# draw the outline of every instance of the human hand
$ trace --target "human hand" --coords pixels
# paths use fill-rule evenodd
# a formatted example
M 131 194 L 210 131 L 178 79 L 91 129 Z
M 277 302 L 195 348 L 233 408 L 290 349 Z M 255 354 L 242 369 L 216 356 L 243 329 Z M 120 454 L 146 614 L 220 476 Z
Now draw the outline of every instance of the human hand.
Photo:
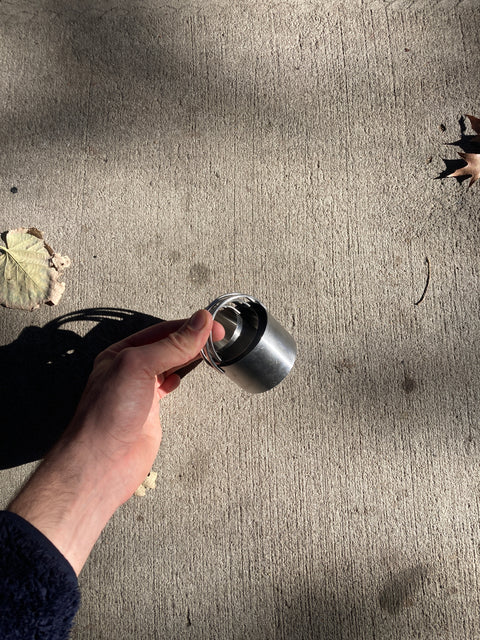
M 158 450 L 162 436 L 159 412 L 159 400 L 179 386 L 181 380 L 177 371 L 198 358 L 212 328 L 214 340 L 219 340 L 223 335 L 224 329 L 212 320 L 211 314 L 204 310 L 193 315 L 189 321 L 182 320 L 166 322 L 150 327 L 111 346 L 97 356 L 94 367 L 66 438 L 80 437 L 87 442 L 92 458 L 89 466 L 101 468 L 104 475 L 108 469 L 108 475 L 115 478 L 114 492 L 119 505 L 129 498 L 142 482 L 150 470 Z
M 215 341 L 223 338 L 224 330 L 206 310 L 200 310 L 188 321 L 165 322 L 148 328 L 113 345 L 97 356 L 93 369 L 75 415 L 68 429 L 9 508 L 28 520 L 49 538 L 79 572 L 100 532 L 117 507 L 130 497 L 150 471 L 161 440 L 159 400 L 180 385 L 178 370 L 197 360 L 211 330 Z

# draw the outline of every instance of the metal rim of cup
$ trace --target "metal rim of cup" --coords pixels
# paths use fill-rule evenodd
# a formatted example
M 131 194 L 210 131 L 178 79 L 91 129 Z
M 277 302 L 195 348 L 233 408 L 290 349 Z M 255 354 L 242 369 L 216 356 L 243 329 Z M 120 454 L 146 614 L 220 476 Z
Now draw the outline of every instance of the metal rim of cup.
M 248 305 L 248 303 L 259 305 L 266 311 L 265 307 L 255 298 L 247 294 L 235 293 L 231 293 L 222 295 L 218 297 L 205 308 L 210 312 L 214 320 L 218 312 L 226 308 L 230 308 L 235 309 L 234 302 L 242 302 Z M 201 355 L 206 362 L 221 373 L 225 373 L 225 370 L 221 368 L 222 359 L 215 348 L 211 332 L 205 346 L 201 351 Z

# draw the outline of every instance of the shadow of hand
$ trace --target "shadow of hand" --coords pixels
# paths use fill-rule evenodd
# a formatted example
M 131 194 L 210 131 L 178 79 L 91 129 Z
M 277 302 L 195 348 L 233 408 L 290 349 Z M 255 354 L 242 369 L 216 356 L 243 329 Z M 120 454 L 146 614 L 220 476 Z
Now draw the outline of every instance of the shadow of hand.
M 82 310 L 64 315 L 50 322 L 42 328 L 34 326 L 26 327 L 14 342 L 0 348 L 0 404 L 1 410 L 0 433 L 0 465 L 2 469 L 27 463 L 42 458 L 64 431 L 72 417 L 84 388 L 96 356 L 109 345 L 161 320 L 153 316 L 122 309 L 96 308 Z M 79 321 L 96 322 L 95 326 L 83 337 L 64 327 L 69 323 Z

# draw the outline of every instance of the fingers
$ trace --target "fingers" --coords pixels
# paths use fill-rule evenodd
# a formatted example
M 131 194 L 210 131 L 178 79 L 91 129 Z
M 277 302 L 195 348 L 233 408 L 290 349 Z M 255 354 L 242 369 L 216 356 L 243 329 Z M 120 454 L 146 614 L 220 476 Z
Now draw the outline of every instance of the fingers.
M 162 398 L 176 389 L 181 384 L 181 379 L 179 375 L 173 374 L 164 379 L 158 388 L 158 394 L 159 398 Z
M 177 367 L 174 368 L 165 372 L 165 376 L 169 375 L 176 372 L 182 378 L 189 373 L 201 363 L 202 359 L 199 353 L 198 353 L 188 362 L 183 365 L 180 369 Z M 212 338 L 213 342 L 219 341 L 223 338 L 225 334 L 225 330 L 223 326 L 218 322 L 214 321 L 212 329 Z
M 131 375 L 145 373 L 150 377 L 167 372 L 174 371 L 190 362 L 197 357 L 207 340 L 213 325 L 213 319 L 210 313 L 204 309 L 196 312 L 193 316 L 178 329 L 170 333 L 157 342 L 123 350 L 118 357 L 128 355 L 130 361 Z
M 164 321 L 146 328 L 115 343 L 102 352 L 101 357 L 105 354 L 112 356 L 127 348 L 141 346 L 153 343 L 161 340 L 171 333 L 181 328 L 185 323 L 187 319 L 180 319 L 182 320 Z M 214 321 L 212 329 L 212 338 L 214 342 L 222 339 L 225 333 L 224 329 L 220 323 Z
M 179 329 L 186 321 L 186 319 L 180 320 L 164 321 L 146 328 L 121 340 L 107 348 L 103 353 L 108 353 L 113 355 L 121 351 L 126 348 L 140 346 L 156 342 L 162 339 L 170 333 Z
M 225 329 L 219 322 L 215 321 L 213 322 L 212 333 L 212 338 L 213 342 L 216 342 L 224 338 L 225 334 Z
M 192 371 L 202 362 L 202 358 L 196 358 L 191 361 L 180 368 L 176 368 L 175 370 L 171 371 L 165 373 L 165 376 L 172 375 L 173 373 L 177 374 L 180 379 L 182 379 L 188 374 Z

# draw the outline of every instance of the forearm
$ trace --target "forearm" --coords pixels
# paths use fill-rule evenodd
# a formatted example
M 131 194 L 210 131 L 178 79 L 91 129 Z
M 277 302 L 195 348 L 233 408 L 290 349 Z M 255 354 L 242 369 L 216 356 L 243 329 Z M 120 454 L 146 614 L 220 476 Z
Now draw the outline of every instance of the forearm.
M 65 434 L 41 464 L 21 491 L 9 506 L 9 510 L 23 517 L 48 538 L 70 563 L 78 575 L 99 535 L 117 507 L 131 496 L 150 471 L 161 441 L 161 428 L 159 416 L 159 400 L 178 386 L 181 378 L 174 372 L 197 359 L 211 332 L 215 341 L 225 336 L 223 329 L 206 310 L 199 310 L 187 321 L 176 321 L 158 324 L 112 345 L 98 356 L 73 421 Z
M 104 490 L 109 479 L 100 475 L 97 465 L 92 463 L 93 452 L 83 443 L 74 440 L 66 442 L 61 441 L 47 456 L 9 506 L 8 510 L 18 514 L 33 525 L 47 537 L 70 563 L 78 575 L 98 537 L 119 504 L 113 499 L 111 490 Z

